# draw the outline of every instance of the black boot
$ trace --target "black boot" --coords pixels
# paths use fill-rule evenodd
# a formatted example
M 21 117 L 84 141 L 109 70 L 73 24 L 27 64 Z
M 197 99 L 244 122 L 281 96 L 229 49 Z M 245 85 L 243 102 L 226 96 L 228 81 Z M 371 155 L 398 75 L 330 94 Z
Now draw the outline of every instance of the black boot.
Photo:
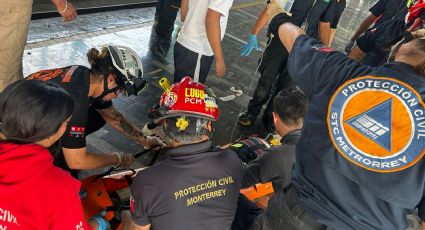
M 252 116 L 252 115 L 247 112 L 242 112 L 244 113 L 239 114 L 238 119 L 238 124 L 245 126 L 249 126 L 253 124 L 256 118 Z

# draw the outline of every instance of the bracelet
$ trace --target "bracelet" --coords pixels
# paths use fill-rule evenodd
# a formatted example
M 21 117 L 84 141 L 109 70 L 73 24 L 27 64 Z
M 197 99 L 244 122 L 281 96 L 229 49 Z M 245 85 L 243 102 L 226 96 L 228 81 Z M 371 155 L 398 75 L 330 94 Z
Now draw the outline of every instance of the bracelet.
M 69 1 L 65 0 L 66 4 L 64 10 L 60 12 L 57 12 L 61 14 L 66 12 L 68 7 L 68 2 Z
M 111 153 L 117 157 L 117 163 L 112 167 L 118 168 L 122 163 L 122 155 L 119 153 L 115 152 Z

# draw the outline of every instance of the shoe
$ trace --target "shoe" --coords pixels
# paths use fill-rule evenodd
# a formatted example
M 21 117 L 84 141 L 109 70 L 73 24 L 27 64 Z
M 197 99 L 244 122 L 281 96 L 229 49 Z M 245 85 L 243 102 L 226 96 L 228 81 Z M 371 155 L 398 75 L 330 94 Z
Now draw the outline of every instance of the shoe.
M 255 118 L 253 118 L 248 112 L 244 112 L 240 114 L 239 115 L 237 120 L 240 125 L 246 126 L 250 126 L 255 120 Z

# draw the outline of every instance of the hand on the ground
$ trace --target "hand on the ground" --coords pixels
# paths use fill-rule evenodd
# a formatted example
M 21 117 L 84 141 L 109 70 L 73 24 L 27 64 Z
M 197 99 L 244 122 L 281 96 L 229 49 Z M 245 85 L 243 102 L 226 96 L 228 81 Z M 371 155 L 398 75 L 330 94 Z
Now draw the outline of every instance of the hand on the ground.
M 146 136 L 146 145 L 144 145 L 145 150 L 146 149 L 155 148 L 162 148 L 166 147 L 166 145 L 162 139 L 158 137 L 154 136 Z
M 346 44 L 345 48 L 345 52 L 348 54 L 349 54 L 351 50 L 352 50 L 355 45 L 355 41 L 351 41 L 351 40 Z
M 57 11 L 63 18 L 65 22 L 71 21 L 73 20 L 77 17 L 77 13 L 73 5 L 68 1 L 64 1 L 59 4 L 56 4 Z
M 271 2 L 267 5 L 267 9 L 266 14 L 267 12 L 267 19 L 269 23 L 270 23 L 273 18 L 277 15 L 281 13 L 284 13 L 284 10 L 281 5 L 277 0 L 271 0 Z
M 353 48 L 349 54 L 348 57 L 354 60 L 358 61 L 364 57 L 365 55 L 365 53 L 357 46 Z
M 91 225 L 93 229 L 102 230 L 108 230 L 110 227 L 110 225 L 108 221 L 103 218 L 103 216 L 107 213 L 103 211 L 97 215 L 94 216 L 89 219 L 88 224 L 90 224 Z
M 216 60 L 216 76 L 220 78 L 224 76 L 226 72 L 226 65 L 224 61 L 225 60 Z
M 249 56 L 253 49 L 259 50 L 258 42 L 257 40 L 257 36 L 254 34 L 250 34 L 248 38 L 248 41 L 246 45 L 242 46 L 242 48 L 240 54 L 242 56 Z

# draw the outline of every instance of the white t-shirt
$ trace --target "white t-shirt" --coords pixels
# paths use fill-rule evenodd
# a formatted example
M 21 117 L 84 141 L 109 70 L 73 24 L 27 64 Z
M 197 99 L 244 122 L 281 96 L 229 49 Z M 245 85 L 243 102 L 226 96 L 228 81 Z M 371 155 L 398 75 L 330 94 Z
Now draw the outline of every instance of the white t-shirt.
M 185 21 L 178 36 L 177 41 L 182 45 L 188 49 L 192 51 L 203 55 L 210 56 L 214 55 L 208 40 L 206 32 L 205 22 L 206 16 L 208 9 L 221 13 L 222 17 L 220 19 L 221 35 L 221 39 L 223 39 L 226 30 L 228 18 L 229 11 L 233 3 L 233 0 L 189 0 L 188 5 L 188 10 Z

